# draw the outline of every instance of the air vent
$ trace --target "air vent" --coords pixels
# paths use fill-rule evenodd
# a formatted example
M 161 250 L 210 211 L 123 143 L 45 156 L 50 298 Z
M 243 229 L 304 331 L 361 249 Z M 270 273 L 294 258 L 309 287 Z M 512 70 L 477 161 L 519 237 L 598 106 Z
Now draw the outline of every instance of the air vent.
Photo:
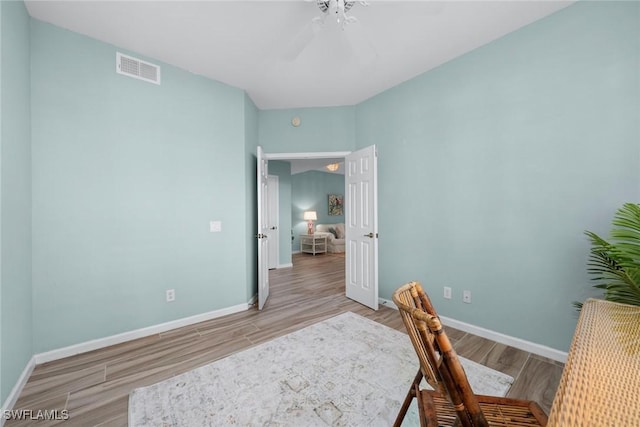
M 117 52 L 116 59 L 116 72 L 124 75 L 160 85 L 160 66 L 146 62 Z

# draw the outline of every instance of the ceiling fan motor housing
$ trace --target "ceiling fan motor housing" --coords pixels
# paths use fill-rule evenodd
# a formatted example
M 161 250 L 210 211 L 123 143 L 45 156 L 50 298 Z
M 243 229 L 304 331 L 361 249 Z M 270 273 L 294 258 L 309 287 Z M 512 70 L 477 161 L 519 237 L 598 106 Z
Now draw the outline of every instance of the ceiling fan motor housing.
M 355 1 L 332 0 L 331 0 L 317 0 L 317 4 L 320 10 L 324 13 L 326 13 L 330 8 L 333 2 L 336 6 L 335 8 L 336 12 L 336 14 L 339 9 L 337 6 L 339 2 L 343 1 L 344 5 L 344 11 L 346 12 L 350 10 L 353 6 L 355 3 Z

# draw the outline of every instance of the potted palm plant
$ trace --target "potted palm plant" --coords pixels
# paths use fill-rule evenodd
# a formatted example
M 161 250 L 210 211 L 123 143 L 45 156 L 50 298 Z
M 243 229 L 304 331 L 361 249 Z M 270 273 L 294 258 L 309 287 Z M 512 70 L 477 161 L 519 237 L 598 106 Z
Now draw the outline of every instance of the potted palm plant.
M 611 301 L 640 306 L 640 205 L 626 202 L 617 212 L 612 222 L 613 226 L 608 241 L 589 231 L 584 232 L 592 242 L 588 264 L 588 273 L 593 276 L 592 280 L 597 283 L 593 286 L 604 290 L 604 299 Z M 573 302 L 578 309 L 582 308 L 582 303 Z

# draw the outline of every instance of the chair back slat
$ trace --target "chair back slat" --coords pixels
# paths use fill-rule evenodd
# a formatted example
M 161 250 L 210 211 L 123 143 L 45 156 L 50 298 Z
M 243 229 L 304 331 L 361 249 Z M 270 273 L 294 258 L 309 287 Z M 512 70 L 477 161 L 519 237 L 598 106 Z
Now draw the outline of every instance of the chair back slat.
M 416 302 L 411 293 L 413 282 L 398 289 L 393 295 L 393 301 L 399 309 L 402 319 L 418 358 L 422 372 L 428 384 L 436 390 L 445 393 L 440 375 L 437 369 L 439 358 L 433 346 L 434 340 L 433 336 L 424 322 L 415 322 L 411 314 L 411 309 L 416 308 Z
M 477 400 L 469 384 L 463 368 L 444 330 L 437 314 L 430 300 L 418 282 L 411 282 L 397 289 L 393 296 L 393 300 L 398 308 L 420 362 L 421 369 L 428 383 L 442 395 L 447 397 L 454 407 L 461 425 L 465 427 L 484 427 L 488 425 Z

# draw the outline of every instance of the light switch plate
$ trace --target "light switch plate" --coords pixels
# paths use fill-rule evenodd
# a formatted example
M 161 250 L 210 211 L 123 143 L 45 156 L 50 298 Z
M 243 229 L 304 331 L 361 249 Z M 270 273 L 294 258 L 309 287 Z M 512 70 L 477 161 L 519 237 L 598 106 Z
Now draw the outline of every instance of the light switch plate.
M 221 232 L 221 221 L 210 221 L 210 232 Z

